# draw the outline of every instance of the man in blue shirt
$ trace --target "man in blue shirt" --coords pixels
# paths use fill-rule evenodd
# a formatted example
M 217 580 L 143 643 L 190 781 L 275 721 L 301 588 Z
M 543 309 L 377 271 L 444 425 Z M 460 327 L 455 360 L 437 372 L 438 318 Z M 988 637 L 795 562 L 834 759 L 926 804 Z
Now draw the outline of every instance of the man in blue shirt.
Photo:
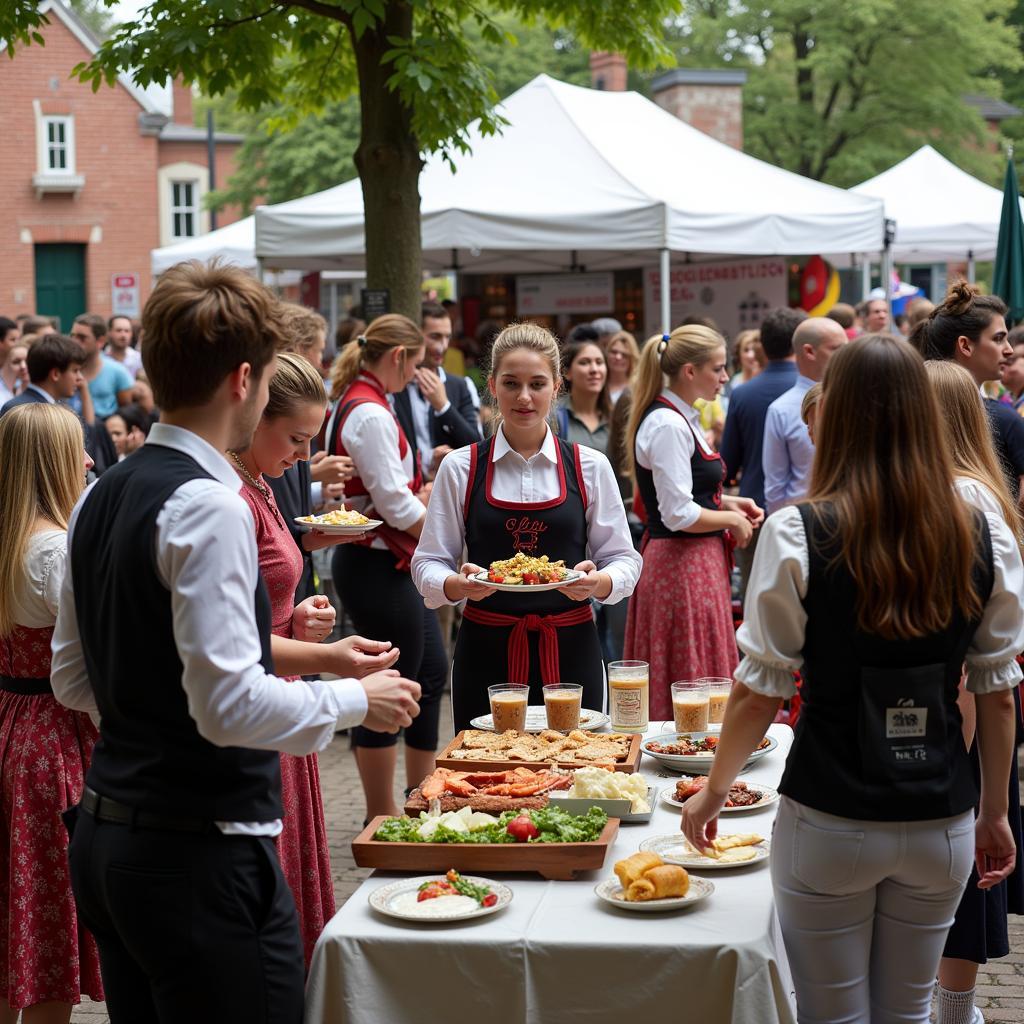
M 740 496 L 752 498 L 759 507 L 764 507 L 764 478 L 761 460 L 765 419 L 769 405 L 794 384 L 797 376 L 793 350 L 793 335 L 796 328 L 807 316 L 802 311 L 788 308 L 778 308 L 769 311 L 761 323 L 760 340 L 768 361 L 764 370 L 750 381 L 735 389 L 731 396 L 720 452 L 726 466 L 729 484 L 739 480 Z M 741 592 L 744 593 L 759 534 L 755 531 L 753 539 L 747 547 L 736 551 L 736 560 L 741 572 Z
M 102 350 L 105 342 L 107 327 L 103 317 L 88 313 L 77 316 L 72 326 L 71 337 L 81 345 L 86 354 L 86 361 L 82 368 L 83 375 L 88 383 L 96 417 L 104 420 L 115 413 L 118 407 L 130 403 L 134 380 L 122 365 L 104 354 Z
M 836 321 L 823 317 L 805 319 L 796 329 L 793 336 L 793 347 L 798 375 L 796 383 L 769 406 L 765 422 L 762 456 L 764 479 L 765 512 L 769 515 L 781 507 L 802 499 L 806 494 L 809 484 L 814 448 L 801 417 L 801 406 L 804 396 L 814 383 L 822 380 L 829 357 L 848 341 L 845 331 Z

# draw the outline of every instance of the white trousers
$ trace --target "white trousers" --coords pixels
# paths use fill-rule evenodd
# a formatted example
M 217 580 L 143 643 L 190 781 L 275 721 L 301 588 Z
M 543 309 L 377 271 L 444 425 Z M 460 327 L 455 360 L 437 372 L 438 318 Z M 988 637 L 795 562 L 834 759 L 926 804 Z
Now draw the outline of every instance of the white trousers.
M 952 818 L 903 823 L 852 820 L 823 813 L 783 797 L 772 834 L 771 871 L 775 902 L 796 991 L 799 1024 L 905 1024 L 928 1021 L 934 982 L 945 939 L 972 867 L 974 852 L 974 810 Z

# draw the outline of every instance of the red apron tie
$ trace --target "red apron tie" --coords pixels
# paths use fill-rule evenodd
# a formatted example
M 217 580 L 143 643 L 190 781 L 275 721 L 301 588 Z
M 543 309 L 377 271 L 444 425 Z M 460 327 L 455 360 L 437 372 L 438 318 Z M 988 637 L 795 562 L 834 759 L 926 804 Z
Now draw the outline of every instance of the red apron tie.
M 583 624 L 593 621 L 593 612 L 588 602 L 578 608 L 557 614 L 545 616 L 530 614 L 520 616 L 489 612 L 467 603 L 463 611 L 463 619 L 477 624 L 494 627 L 513 626 L 508 642 L 507 660 L 508 666 L 508 682 L 526 684 L 529 680 L 529 648 L 527 636 L 528 631 L 538 631 L 541 677 L 543 684 L 561 682 L 557 634 L 557 628 Z

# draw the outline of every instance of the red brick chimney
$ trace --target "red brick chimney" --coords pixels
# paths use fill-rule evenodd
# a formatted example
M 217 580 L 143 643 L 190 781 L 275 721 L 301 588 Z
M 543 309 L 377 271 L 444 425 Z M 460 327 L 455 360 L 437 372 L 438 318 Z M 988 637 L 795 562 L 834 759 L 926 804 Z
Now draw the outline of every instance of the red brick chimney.
M 742 107 L 742 92 L 747 76 L 744 70 L 676 68 L 659 76 L 651 82 L 651 92 L 654 102 L 684 122 L 736 149 L 743 150 Z
M 186 84 L 178 77 L 173 80 L 172 87 L 172 119 L 173 123 L 192 127 L 194 123 L 193 114 L 193 95 L 191 86 Z
M 625 57 L 621 54 L 602 51 L 596 51 L 590 53 L 590 66 L 593 89 L 608 91 L 626 91 L 627 85 L 627 65 Z

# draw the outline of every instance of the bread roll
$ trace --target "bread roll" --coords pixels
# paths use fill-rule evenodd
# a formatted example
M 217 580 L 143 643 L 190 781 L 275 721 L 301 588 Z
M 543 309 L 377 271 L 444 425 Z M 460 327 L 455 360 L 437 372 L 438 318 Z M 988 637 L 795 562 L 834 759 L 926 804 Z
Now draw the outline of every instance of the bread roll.
M 665 864 L 648 870 L 641 880 L 653 883 L 654 889 L 654 894 L 651 898 L 657 899 L 673 897 L 683 897 L 688 893 L 690 881 L 687 871 L 682 866 L 671 864 Z
M 633 902 L 650 900 L 655 898 L 656 888 L 654 882 L 646 877 L 642 877 L 632 882 L 625 891 L 624 897 L 626 901 Z
M 644 874 L 647 870 L 664 864 L 663 858 L 652 852 L 640 851 L 625 859 L 618 862 L 614 865 L 614 870 L 624 890 L 628 890 L 630 885 Z

